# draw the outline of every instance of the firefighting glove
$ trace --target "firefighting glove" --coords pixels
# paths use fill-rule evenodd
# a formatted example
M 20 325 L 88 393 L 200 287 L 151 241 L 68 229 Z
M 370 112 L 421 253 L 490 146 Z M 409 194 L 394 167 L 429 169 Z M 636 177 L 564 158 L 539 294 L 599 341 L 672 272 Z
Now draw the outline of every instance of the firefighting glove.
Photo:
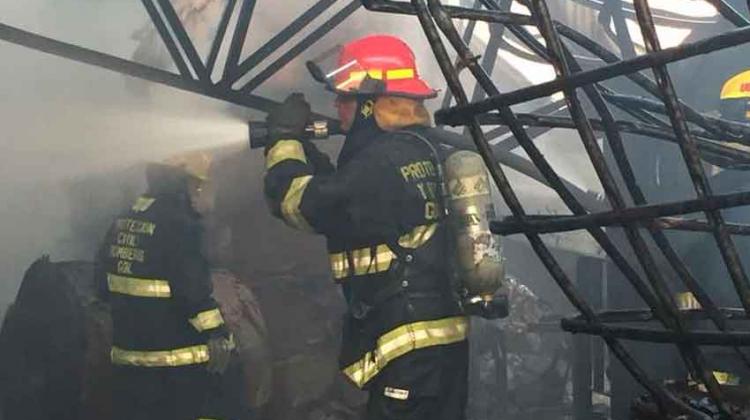
M 268 127 L 269 135 L 272 141 L 283 139 L 293 139 L 302 140 L 304 134 L 305 128 L 309 121 L 311 112 L 309 103 L 305 100 L 304 95 L 300 93 L 293 93 L 287 97 L 283 103 L 275 107 L 268 115 L 266 121 Z
M 208 372 L 221 375 L 225 372 L 231 360 L 232 354 L 236 349 L 236 345 L 234 339 L 233 334 L 227 335 L 217 335 L 213 336 L 209 339 L 207 344 L 209 353 L 209 361 L 207 367 Z

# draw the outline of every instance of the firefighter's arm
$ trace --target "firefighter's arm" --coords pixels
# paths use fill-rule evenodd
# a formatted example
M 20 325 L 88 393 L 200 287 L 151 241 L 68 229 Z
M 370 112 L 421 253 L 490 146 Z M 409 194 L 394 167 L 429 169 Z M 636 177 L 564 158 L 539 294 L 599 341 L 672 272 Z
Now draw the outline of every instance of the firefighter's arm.
M 172 273 L 174 277 L 170 279 L 173 297 L 179 301 L 185 312 L 188 322 L 199 332 L 209 336 L 216 335 L 226 335 L 227 331 L 223 317 L 218 305 L 211 295 L 213 291 L 210 268 L 202 252 L 202 228 L 198 222 L 188 221 L 179 221 L 175 227 L 173 244 L 174 248 Z
M 346 183 L 348 178 L 335 173 L 329 159 L 308 141 L 302 139 L 302 134 L 310 113 L 309 106 L 300 94 L 293 94 L 288 97 L 285 102 L 270 113 L 267 120 L 272 139 L 265 151 L 266 159 L 265 194 L 273 214 L 291 227 L 302 230 L 316 232 L 325 232 L 327 223 L 325 215 L 329 213 L 326 209 L 333 208 L 341 198 L 346 197 Z

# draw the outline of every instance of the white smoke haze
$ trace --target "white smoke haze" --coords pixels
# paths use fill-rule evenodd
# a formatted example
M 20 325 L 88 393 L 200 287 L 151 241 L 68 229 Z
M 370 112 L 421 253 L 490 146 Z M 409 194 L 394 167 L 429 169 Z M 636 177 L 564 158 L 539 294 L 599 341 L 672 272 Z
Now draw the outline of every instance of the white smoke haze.
M 261 114 L 189 93 L 125 77 L 116 73 L 0 42 L 0 140 L 3 152 L 0 156 L 0 238 L 0 307 L 12 301 L 22 274 L 28 264 L 43 253 L 50 253 L 53 259 L 90 259 L 91 243 L 81 244 L 70 240 L 71 208 L 65 187 L 78 180 L 96 174 L 112 177 L 113 172 L 147 161 L 159 160 L 182 150 L 244 143 L 247 139 L 245 122 L 248 116 L 263 118 Z M 132 58 L 150 65 L 174 71 L 166 50 L 152 28 L 141 2 L 75 0 L 0 0 L 0 21 L 51 37 L 125 58 Z M 268 80 L 256 93 L 281 101 L 291 90 L 304 92 L 316 111 L 333 115 L 332 96 L 311 80 L 304 66 L 305 61 L 338 44 L 369 33 L 394 33 L 406 39 L 415 51 L 422 75 L 433 86 L 444 90 L 444 80 L 415 18 L 372 13 L 361 8 L 343 24 Z M 262 46 L 281 29 L 315 2 L 311 0 L 296 1 L 258 0 L 242 57 Z M 184 21 L 200 52 L 205 56 L 226 0 L 174 0 L 175 8 Z M 543 208 L 558 199 L 545 191 L 540 197 L 522 196 L 534 208 Z M 510 171 L 515 185 L 525 191 L 544 191 L 534 182 Z M 341 9 L 346 2 L 339 2 L 314 21 L 316 26 Z M 591 177 L 574 164 L 576 182 L 586 183 Z M 309 33 L 309 28 L 296 36 L 286 45 L 294 45 Z M 286 51 L 288 47 L 275 51 L 265 62 L 270 63 Z M 562 159 L 576 152 L 576 147 L 567 147 Z M 242 81 L 248 81 L 266 66 L 261 66 Z M 441 101 L 435 100 L 428 104 L 434 111 Z M 226 56 L 229 43 L 225 41 L 221 55 Z
M 76 244 L 66 239 L 70 233 L 70 209 L 64 186 L 95 174 L 106 175 L 146 161 L 159 160 L 183 150 L 246 143 L 246 118 L 263 118 L 261 114 L 198 95 L 124 77 L 116 73 L 0 42 L 0 241 L 0 308 L 12 300 L 24 269 L 42 253 L 50 253 L 54 259 L 73 258 L 89 259 L 90 244 Z M 137 1 L 101 0 L 0 0 L 0 22 L 125 58 L 135 58 L 141 62 L 174 71 L 167 52 L 152 29 L 142 4 Z M 372 13 L 361 9 L 297 59 L 288 64 L 255 92 L 279 101 L 291 91 L 304 92 L 316 111 L 333 116 L 332 97 L 310 79 L 303 62 L 336 45 L 369 33 L 392 33 L 403 37 L 414 47 L 423 77 L 434 86 L 444 90 L 444 81 L 415 17 Z M 554 130 L 539 139 L 539 146 L 562 175 L 582 188 L 600 193 L 601 189 L 573 131 Z M 242 58 L 263 45 L 316 1 L 258 0 Z M 176 10 L 186 23 L 200 53 L 205 56 L 226 0 L 173 0 Z M 508 174 L 530 212 L 566 212 L 554 193 L 512 170 Z M 518 63 L 503 52 L 493 75 L 504 92 L 554 75 L 543 65 L 534 71 L 526 65 L 515 73 L 525 77 L 511 78 L 505 70 Z M 594 18 L 555 7 L 556 16 L 578 27 L 596 26 Z M 269 64 L 310 32 L 308 28 L 266 59 Z M 341 9 L 346 2 L 339 2 L 314 21 L 315 27 Z M 479 23 L 473 46 L 481 50 L 486 25 Z M 257 75 L 265 66 L 258 67 L 242 83 Z M 441 101 L 433 100 L 427 105 L 435 110 Z M 229 45 L 225 40 L 221 55 L 225 56 Z M 517 109 L 529 112 L 526 103 Z

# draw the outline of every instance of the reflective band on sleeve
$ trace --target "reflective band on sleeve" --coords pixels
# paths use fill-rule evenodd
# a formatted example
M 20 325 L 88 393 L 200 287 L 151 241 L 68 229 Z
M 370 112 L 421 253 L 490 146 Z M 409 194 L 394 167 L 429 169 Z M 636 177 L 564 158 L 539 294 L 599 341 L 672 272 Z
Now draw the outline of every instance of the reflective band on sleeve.
M 337 280 L 352 276 L 358 276 L 378 273 L 383 272 L 388 270 L 396 256 L 386 244 L 375 245 L 375 254 L 373 258 L 371 247 L 330 254 L 330 259 L 331 267 L 334 279 Z M 437 223 L 426 225 L 422 225 L 415 228 L 409 233 L 404 235 L 399 238 L 399 245 L 405 248 L 414 249 L 421 247 L 430 240 L 436 231 L 437 227 Z M 350 268 L 350 259 L 354 266 Z
M 155 202 L 154 198 L 144 196 L 140 196 L 132 206 L 132 210 L 136 212 L 143 212 L 149 209 L 151 205 Z
M 266 169 L 268 170 L 280 162 L 287 160 L 296 160 L 306 164 L 307 162 L 306 156 L 301 142 L 297 140 L 278 140 L 275 144 L 269 151 L 266 157 Z
M 189 347 L 171 350 L 157 351 L 138 351 L 126 350 L 113 346 L 111 350 L 111 360 L 114 365 L 121 365 L 147 367 L 174 367 L 205 363 L 209 361 L 209 353 L 207 345 L 198 345 Z
M 121 276 L 109 273 L 108 272 L 107 277 L 109 292 L 139 297 L 158 298 L 171 298 L 171 290 L 169 282 L 165 280 L 136 278 Z
M 312 229 L 303 216 L 300 207 L 304 193 L 309 183 L 312 179 L 312 175 L 298 177 L 293 179 L 289 188 L 281 205 L 281 212 L 284 219 L 289 225 L 295 228 L 303 230 L 312 231 Z
M 343 371 L 358 387 L 362 388 L 384 368 L 389 363 L 397 358 L 414 350 L 440 345 L 445 345 L 459 342 L 466 339 L 468 331 L 468 321 L 466 317 L 460 316 L 431 321 L 422 321 L 403 325 L 381 336 L 377 341 L 376 347 L 365 354 L 363 358 L 343 370 Z
M 224 320 L 221 313 L 219 309 L 213 309 L 198 313 L 195 317 L 190 319 L 189 321 L 197 331 L 201 332 L 213 329 L 218 327 L 224 324 Z
M 409 233 L 399 238 L 399 245 L 405 248 L 415 249 L 420 247 L 429 241 L 434 234 L 437 228 L 437 223 L 433 223 L 428 225 L 422 225 L 415 228 Z

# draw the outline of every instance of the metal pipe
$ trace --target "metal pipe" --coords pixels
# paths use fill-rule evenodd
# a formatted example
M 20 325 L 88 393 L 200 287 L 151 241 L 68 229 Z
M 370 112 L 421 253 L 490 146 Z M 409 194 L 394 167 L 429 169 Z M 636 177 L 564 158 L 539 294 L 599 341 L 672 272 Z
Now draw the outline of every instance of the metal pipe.
M 152 0 L 141 0 L 152 22 L 156 28 L 169 54 L 181 75 L 186 78 L 192 79 L 192 75 L 179 50 L 166 25 L 159 14 L 157 9 Z
M 209 76 L 203 63 L 195 48 L 195 47 L 179 17 L 178 17 L 170 0 L 157 0 L 165 17 L 176 37 L 177 41 L 185 54 L 199 80 L 204 83 L 210 83 Z
M 712 192 L 698 154 L 696 143 L 686 123 L 670 76 L 665 66 L 655 66 L 653 70 L 663 98 L 683 156 L 698 198 L 706 198 L 711 196 Z M 734 243 L 727 231 L 723 228 L 724 220 L 720 212 L 707 209 L 705 215 L 714 228 L 714 235 L 721 254 L 727 267 L 742 304 L 746 311 L 750 314 L 750 282 L 745 271 Z M 652 16 L 646 0 L 634 0 L 634 4 L 645 43 L 648 50 L 657 54 L 661 49 L 654 25 Z
M 338 0 L 320 0 L 309 8 L 296 19 L 243 61 L 238 67 L 231 83 L 232 84 L 244 76 L 284 44 L 306 27 L 316 18 L 332 6 Z
M 215 34 L 209 54 L 206 67 L 207 67 L 207 72 L 210 77 L 215 67 L 219 52 L 227 31 L 230 20 L 236 6 L 236 0 L 228 0 Z
M 459 125 L 470 115 L 488 112 L 499 107 L 512 105 L 551 95 L 565 88 L 575 88 L 595 83 L 645 69 L 700 55 L 746 43 L 750 41 L 750 28 L 743 28 L 734 30 L 696 42 L 658 51 L 631 59 L 603 66 L 593 70 L 577 73 L 569 78 L 558 78 L 552 81 L 524 88 L 501 95 L 495 95 L 477 103 L 454 107 L 436 112 L 435 117 L 437 121 L 444 124 Z
M 424 31 L 427 37 L 450 87 L 457 99 L 459 105 L 468 103 L 468 99 L 454 69 L 449 66 L 450 61 L 425 4 L 422 0 L 412 0 Z M 660 405 L 664 406 L 668 405 L 676 408 L 681 412 L 688 413 L 694 418 L 708 418 L 680 401 L 663 388 L 651 381 L 625 350 L 617 341 L 610 338 L 604 338 L 610 348 L 632 375 L 645 387 L 650 391 Z M 581 299 L 570 281 L 537 235 L 529 233 L 527 237 L 535 251 L 570 301 L 592 322 L 596 322 L 596 316 L 589 306 Z M 494 181 L 514 214 L 521 219 L 525 218 L 525 213 L 516 196 L 500 169 L 494 166 L 491 157 L 490 151 L 477 120 L 473 118 L 470 122 L 471 133 L 484 160 L 489 168 Z M 461 40 L 454 28 L 447 34 L 449 41 L 451 37 Z
M 625 209 L 580 215 L 564 216 L 540 216 L 523 220 L 518 219 L 513 216 L 506 217 L 501 221 L 491 222 L 491 229 L 495 234 L 508 235 L 531 232 L 538 233 L 556 233 L 590 228 L 596 226 L 600 227 L 615 226 L 633 222 L 704 211 L 713 211 L 726 208 L 750 205 L 750 192 L 741 192 L 732 194 L 714 195 L 700 199 L 631 207 Z
M 243 93 L 251 93 L 264 82 L 274 75 L 278 71 L 337 26 L 362 6 L 360 0 L 352 0 L 349 4 L 342 9 L 297 44 L 244 85 L 239 91 Z

